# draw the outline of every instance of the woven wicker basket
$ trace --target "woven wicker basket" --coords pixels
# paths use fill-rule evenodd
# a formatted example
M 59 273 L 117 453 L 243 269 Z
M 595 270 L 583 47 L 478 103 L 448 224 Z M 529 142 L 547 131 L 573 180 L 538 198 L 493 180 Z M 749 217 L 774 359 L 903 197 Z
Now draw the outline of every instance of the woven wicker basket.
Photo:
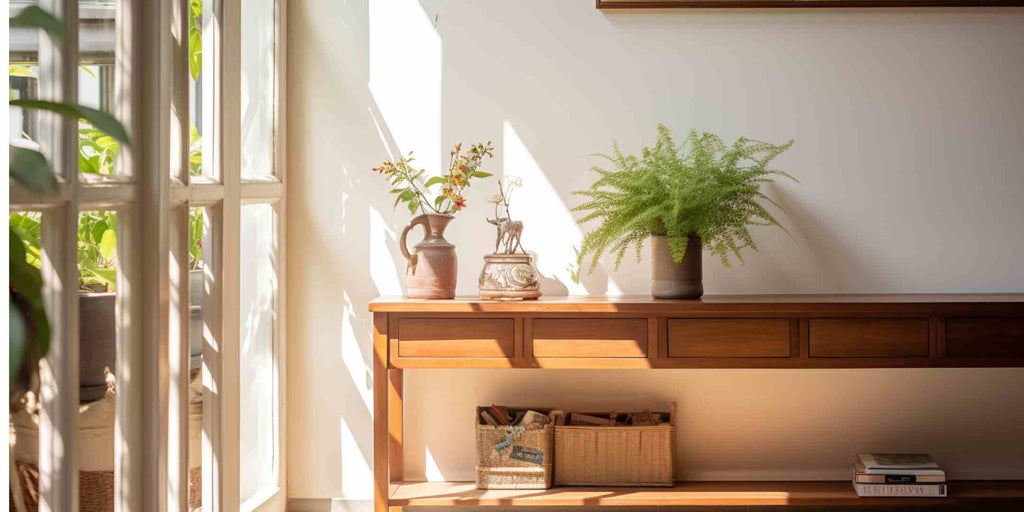
M 553 447 L 553 428 L 549 425 L 537 430 L 518 431 L 515 427 L 480 425 L 477 419 L 476 434 L 477 462 L 476 467 L 476 485 L 478 489 L 546 489 L 551 487 L 552 479 Z M 505 447 L 496 450 L 496 445 L 500 445 L 511 437 L 512 441 Z
M 555 485 L 595 486 L 673 486 L 675 411 L 675 404 L 672 404 L 669 424 L 653 426 L 624 426 L 602 427 L 578 426 L 555 426 Z
M 114 512 L 114 471 L 79 471 L 79 512 Z M 39 470 L 35 464 L 18 462 L 17 467 L 18 477 L 22 492 L 23 499 L 28 512 L 36 512 L 39 508 Z M 10 510 L 14 510 L 13 503 Z

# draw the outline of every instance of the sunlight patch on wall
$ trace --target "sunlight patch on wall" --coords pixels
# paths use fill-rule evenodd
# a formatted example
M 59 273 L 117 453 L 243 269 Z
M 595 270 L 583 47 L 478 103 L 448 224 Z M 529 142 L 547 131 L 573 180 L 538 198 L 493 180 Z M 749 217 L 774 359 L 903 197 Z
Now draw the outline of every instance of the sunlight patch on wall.
M 511 205 L 514 219 L 523 221 L 524 226 L 522 242 L 525 249 L 536 253 L 543 249 L 543 253 L 534 262 L 542 275 L 560 282 L 567 287 L 570 295 L 587 294 L 587 290 L 580 284 L 574 283 L 571 277 L 571 269 L 575 267 L 576 259 L 574 247 L 579 247 L 582 240 L 582 233 L 577 223 L 546 176 L 544 172 L 509 121 L 503 121 L 502 141 L 503 174 L 520 176 L 523 183 Z M 609 282 L 609 291 L 614 286 Z
M 428 174 L 439 174 L 441 165 L 441 39 L 432 22 L 417 0 L 369 0 L 369 45 L 370 69 L 368 86 L 385 124 L 382 131 L 389 132 L 400 152 L 405 154 L 415 149 L 416 166 L 427 170 Z
M 395 268 L 394 261 L 388 247 L 388 243 L 395 240 L 396 235 L 388 226 L 384 219 L 376 208 L 370 207 L 370 238 L 369 242 L 370 262 L 370 276 L 377 290 L 377 296 L 394 295 L 402 295 L 402 289 L 398 273 Z
M 368 378 L 368 367 L 359 348 L 359 343 L 353 323 L 356 316 L 351 300 L 347 292 L 343 290 L 343 301 L 341 355 L 348 374 L 368 411 L 372 409 L 372 387 Z
M 341 498 L 350 499 L 373 499 L 373 473 L 368 463 L 363 456 L 344 418 L 340 416 L 341 454 L 341 470 L 342 494 Z

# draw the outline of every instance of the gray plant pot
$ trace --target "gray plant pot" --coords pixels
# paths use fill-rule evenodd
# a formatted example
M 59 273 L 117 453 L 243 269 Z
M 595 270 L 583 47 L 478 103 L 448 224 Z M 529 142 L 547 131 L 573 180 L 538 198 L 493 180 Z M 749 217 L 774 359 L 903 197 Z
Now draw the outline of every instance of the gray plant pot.
M 108 367 L 112 373 L 115 369 L 116 353 L 116 334 L 115 315 L 116 295 L 113 291 L 104 293 L 79 293 L 80 363 L 80 402 L 91 402 L 103 398 L 107 388 L 104 369 Z
M 190 292 L 189 296 L 190 310 L 190 325 L 189 338 L 190 360 L 190 370 L 197 370 L 201 368 L 203 359 L 202 352 L 203 347 L 202 336 L 203 323 L 202 318 L 203 274 L 203 269 L 190 270 Z
M 92 402 L 103 398 L 107 388 L 104 369 L 109 368 L 113 373 L 116 363 L 116 325 L 115 318 L 116 293 L 79 293 L 80 347 L 80 402 Z M 189 341 L 190 357 L 190 370 L 198 370 L 202 364 L 202 300 L 203 270 L 191 270 L 190 275 L 190 337 Z
M 697 299 L 703 295 L 702 274 L 702 248 L 701 239 L 695 235 L 690 235 L 685 258 L 680 262 L 675 262 L 672 257 L 666 236 L 651 236 L 652 258 L 652 276 L 651 295 L 657 299 Z

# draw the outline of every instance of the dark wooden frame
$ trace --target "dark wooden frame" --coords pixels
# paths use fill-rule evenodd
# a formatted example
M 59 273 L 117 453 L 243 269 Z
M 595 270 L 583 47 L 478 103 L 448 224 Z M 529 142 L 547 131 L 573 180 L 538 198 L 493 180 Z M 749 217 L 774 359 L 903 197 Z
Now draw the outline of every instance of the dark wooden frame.
M 596 0 L 596 8 L 602 10 L 635 9 L 706 8 L 820 8 L 907 7 L 1024 7 L 1024 0 L 853 0 L 667 0 L 657 1 L 635 0 Z

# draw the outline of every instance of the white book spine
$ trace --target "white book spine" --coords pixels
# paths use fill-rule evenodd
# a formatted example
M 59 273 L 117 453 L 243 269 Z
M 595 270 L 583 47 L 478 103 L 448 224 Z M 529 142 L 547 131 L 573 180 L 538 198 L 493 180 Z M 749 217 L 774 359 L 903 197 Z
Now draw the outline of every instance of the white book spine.
M 854 482 L 853 484 L 858 495 L 862 497 L 947 497 L 947 487 L 945 483 L 935 484 L 865 484 Z

